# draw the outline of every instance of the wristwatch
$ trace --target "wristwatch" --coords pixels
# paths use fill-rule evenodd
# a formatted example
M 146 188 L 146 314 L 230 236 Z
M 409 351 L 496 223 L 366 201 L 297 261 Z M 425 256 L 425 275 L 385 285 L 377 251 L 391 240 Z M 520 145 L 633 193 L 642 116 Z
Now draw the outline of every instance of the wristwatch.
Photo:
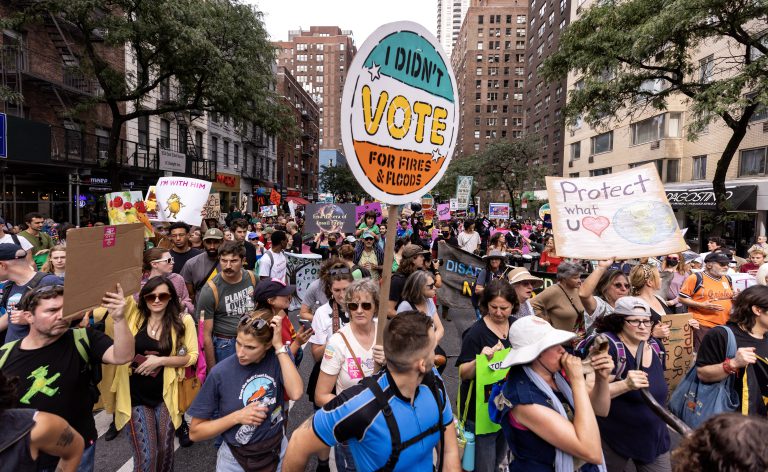
M 280 348 L 275 350 L 275 353 L 276 355 L 281 354 L 288 354 L 289 352 L 289 350 L 287 346 L 286 345 L 282 345 Z

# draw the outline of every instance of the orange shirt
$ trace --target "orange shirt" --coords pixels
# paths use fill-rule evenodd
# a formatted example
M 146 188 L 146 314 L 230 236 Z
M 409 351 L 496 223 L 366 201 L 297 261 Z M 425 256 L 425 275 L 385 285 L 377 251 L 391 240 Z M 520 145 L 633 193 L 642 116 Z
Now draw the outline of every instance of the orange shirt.
M 696 302 L 701 303 L 711 302 L 720 305 L 723 309 L 719 311 L 702 310 L 692 307 L 688 307 L 688 312 L 702 325 L 708 327 L 712 327 L 725 324 L 728 319 L 732 305 L 732 300 L 734 293 L 728 280 L 724 275 L 717 280 L 705 272 L 701 272 L 703 283 L 702 287 L 695 293 L 693 293 L 696 283 L 696 273 L 687 277 L 680 290 L 679 297 L 690 299 Z

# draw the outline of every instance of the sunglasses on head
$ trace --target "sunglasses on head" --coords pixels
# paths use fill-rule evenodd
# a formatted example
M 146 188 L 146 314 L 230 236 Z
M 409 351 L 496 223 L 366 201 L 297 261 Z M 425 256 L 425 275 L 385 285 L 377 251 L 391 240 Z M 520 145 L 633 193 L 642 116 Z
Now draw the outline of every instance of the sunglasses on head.
M 161 293 L 150 293 L 143 296 L 144 300 L 148 303 L 159 301 L 162 303 L 169 301 L 171 297 L 171 294 L 167 292 L 163 292 Z
M 252 319 L 250 315 L 245 315 L 240 318 L 239 324 L 242 326 L 249 326 L 256 330 L 260 330 L 267 326 L 268 322 L 262 318 L 257 317 Z
M 359 307 L 363 309 L 363 310 L 368 311 L 372 309 L 374 305 L 370 302 L 364 302 L 360 303 L 350 302 L 351 303 L 347 303 L 347 308 L 348 306 L 349 311 L 357 311 Z

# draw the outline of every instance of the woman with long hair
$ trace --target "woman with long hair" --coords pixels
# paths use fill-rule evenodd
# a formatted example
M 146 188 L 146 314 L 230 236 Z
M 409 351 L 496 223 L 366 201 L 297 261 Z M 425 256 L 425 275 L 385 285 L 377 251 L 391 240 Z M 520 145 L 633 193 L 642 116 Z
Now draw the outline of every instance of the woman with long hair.
M 652 336 L 659 339 L 668 337 L 670 333 L 669 327 L 661 323 L 661 316 L 665 314 L 670 314 L 674 312 L 657 293 L 661 285 L 661 278 L 658 269 L 649 264 L 639 264 L 630 271 L 629 278 L 631 295 L 641 298 L 649 305 L 652 314 L 651 319 L 653 323 Z
M 397 313 L 415 310 L 420 312 L 433 319 L 436 331 L 436 339 L 438 343 L 443 338 L 445 331 L 439 316 L 435 316 L 437 313 L 437 308 L 434 301 L 436 294 L 436 290 L 434 277 L 429 272 L 423 271 L 416 271 L 407 278 L 402 293 L 402 300 L 397 308 Z
M 243 316 L 238 325 L 236 343 L 236 355 L 230 356 L 214 366 L 188 412 L 192 416 L 190 436 L 194 441 L 202 441 L 222 435 L 224 440 L 218 452 L 216 469 L 220 471 L 235 471 L 256 470 L 264 472 L 275 472 L 278 467 L 285 423 L 284 402 L 286 398 L 295 401 L 300 399 L 303 391 L 303 382 L 290 354 L 290 350 L 284 345 L 281 333 L 282 315 L 274 315 L 272 310 L 260 309 L 251 314 Z
M 143 276 L 141 282 L 142 286 L 151 278 L 159 276 L 164 276 L 172 283 L 184 310 L 191 314 L 195 313 L 194 306 L 183 277 L 179 274 L 172 272 L 174 261 L 170 251 L 166 249 L 158 248 L 152 248 L 144 252 L 143 259 Z
M 556 252 L 554 236 L 552 234 L 544 237 L 544 247 L 539 260 L 539 267 L 544 268 L 547 273 L 557 273 L 557 269 L 559 265 L 564 259 L 557 257 Z
M 42 272 L 49 273 L 55 275 L 63 280 L 65 276 L 66 256 L 66 245 L 60 244 L 53 247 L 50 251 L 48 260 L 44 264 L 41 269 Z
M 461 404 L 457 406 L 461 409 L 468 405 L 467 411 L 460 410 L 457 415 L 460 419 L 466 416 L 465 428 L 471 432 L 475 432 L 475 417 L 476 403 L 474 384 L 476 377 L 476 357 L 483 354 L 490 360 L 496 352 L 510 347 L 508 336 L 510 327 L 514 321 L 513 315 L 518 309 L 518 300 L 514 288 L 504 279 L 491 281 L 483 292 L 479 302 L 480 310 L 483 316 L 472 325 L 463 335 L 461 350 L 456 362 L 461 381 L 460 390 Z M 476 435 L 475 472 L 494 472 L 506 456 L 507 448 L 503 436 L 498 433 Z
M 670 454 L 670 435 L 666 425 L 647 405 L 638 390 L 646 387 L 659 404 L 665 405 L 668 393 L 668 386 L 664 377 L 664 362 L 659 345 L 651 336 L 653 322 L 651 308 L 644 299 L 637 297 L 622 297 L 616 303 L 612 313 L 597 319 L 594 324 L 596 332 L 605 334 L 610 339 L 608 352 L 619 370 L 612 373 L 609 386 L 611 399 L 610 412 L 606 417 L 598 419 L 608 471 L 623 471 L 628 462 L 632 462 L 638 471 L 671 471 Z M 638 365 L 638 352 L 641 341 L 644 345 L 642 356 L 642 365 Z M 618 351 L 619 342 L 623 347 L 623 354 Z
M 323 357 L 314 400 L 318 406 L 322 407 L 347 388 L 357 384 L 364 378 L 374 373 L 375 364 L 384 365 L 383 347 L 375 347 L 376 337 L 376 315 L 379 301 L 378 284 L 370 279 L 363 279 L 354 282 L 347 287 L 344 293 L 344 304 L 349 315 L 349 323 L 332 335 L 328 341 Z M 340 472 L 355 472 L 356 468 L 349 447 L 345 444 L 340 444 L 335 447 L 336 466 Z
M 661 266 L 661 271 L 662 279 L 668 278 L 667 289 L 662 295 L 665 299 L 666 305 L 672 308 L 673 313 L 683 313 L 687 311 L 683 305 L 679 301 L 678 296 L 682 285 L 686 278 L 692 273 L 689 264 L 686 263 L 682 253 L 672 253 L 663 258 Z
M 198 342 L 196 328 L 191 315 L 184 313 L 173 283 L 166 276 L 157 276 L 147 280 L 139 294 L 138 309 L 129 313 L 126 317 L 129 328 L 134 336 L 136 356 L 131 364 L 117 367 L 112 387 L 115 394 L 115 422 L 117 430 L 121 430 L 127 423 L 130 429 L 135 470 L 173 471 L 174 467 L 174 432 L 181 424 L 183 413 L 179 410 L 178 397 L 179 383 L 184 377 L 184 368 L 195 364 L 198 356 Z

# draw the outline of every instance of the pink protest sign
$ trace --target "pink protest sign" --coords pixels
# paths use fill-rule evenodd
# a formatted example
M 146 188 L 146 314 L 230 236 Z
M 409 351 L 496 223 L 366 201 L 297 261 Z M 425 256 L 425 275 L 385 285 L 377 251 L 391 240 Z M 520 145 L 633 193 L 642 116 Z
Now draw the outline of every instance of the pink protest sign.
M 437 207 L 438 219 L 442 221 L 449 220 L 450 220 L 451 215 L 450 214 L 450 203 L 442 203 L 437 205 Z
M 363 214 L 370 210 L 376 212 L 376 224 L 381 224 L 382 218 L 382 208 L 380 202 L 373 202 L 360 206 L 356 206 L 356 214 L 355 221 L 359 221 Z

